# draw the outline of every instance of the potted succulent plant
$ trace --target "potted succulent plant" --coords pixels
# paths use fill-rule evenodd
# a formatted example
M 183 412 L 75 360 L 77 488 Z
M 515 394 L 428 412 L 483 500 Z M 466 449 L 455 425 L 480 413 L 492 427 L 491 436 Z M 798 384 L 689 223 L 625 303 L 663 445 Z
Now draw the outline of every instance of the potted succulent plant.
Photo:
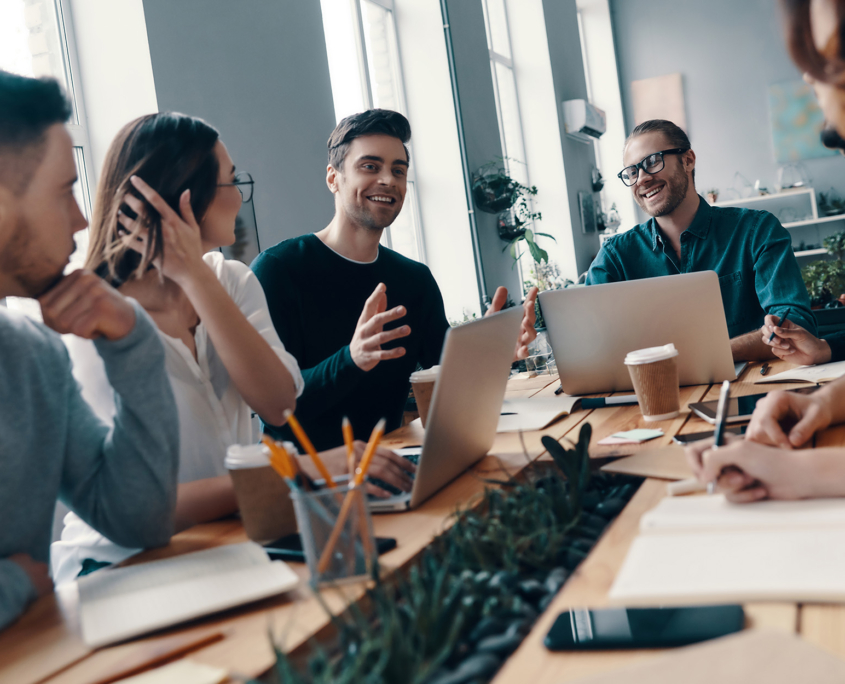
M 839 261 L 842 261 L 845 256 L 845 230 L 827 237 L 823 241 L 824 248 Z

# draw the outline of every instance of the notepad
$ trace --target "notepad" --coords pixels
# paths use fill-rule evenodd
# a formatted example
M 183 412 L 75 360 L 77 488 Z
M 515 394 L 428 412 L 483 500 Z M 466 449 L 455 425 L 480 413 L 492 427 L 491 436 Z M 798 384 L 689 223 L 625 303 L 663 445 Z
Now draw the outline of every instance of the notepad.
M 845 499 L 834 499 L 790 502 L 766 501 L 750 504 L 731 504 L 720 495 L 665 499 L 641 520 L 640 534 L 634 541 L 610 591 L 610 602 L 627 605 L 643 605 L 759 601 L 820 602 L 845 602 Z
M 667 651 L 657 657 L 635 662 L 628 667 L 580 679 L 575 684 L 745 684 L 754 683 L 777 684 L 840 684 L 845 681 L 845 662 L 808 643 L 796 635 L 772 631 L 746 630 L 740 633 L 696 645 Z
M 791 370 L 774 375 L 755 380 L 755 384 L 764 384 L 786 382 L 805 382 L 813 384 L 820 384 L 833 381 L 845 375 L 845 361 L 839 361 L 837 362 L 808 366 L 800 366 Z
M 616 433 L 597 442 L 600 445 L 612 445 L 635 444 L 641 443 L 664 436 L 664 432 L 660 429 L 644 429 L 640 428 Z
M 507 399 L 503 402 L 497 432 L 533 431 L 542 429 L 550 425 L 558 419 L 569 414 L 574 406 L 581 398 L 565 395 L 552 397 L 511 399 Z
M 299 583 L 299 577 L 282 561 L 270 561 L 262 547 L 252 542 L 224 546 L 154 562 L 121 568 L 102 570 L 79 579 L 80 617 L 83 638 L 89 646 L 97 647 L 114 643 L 155 630 L 288 591 Z

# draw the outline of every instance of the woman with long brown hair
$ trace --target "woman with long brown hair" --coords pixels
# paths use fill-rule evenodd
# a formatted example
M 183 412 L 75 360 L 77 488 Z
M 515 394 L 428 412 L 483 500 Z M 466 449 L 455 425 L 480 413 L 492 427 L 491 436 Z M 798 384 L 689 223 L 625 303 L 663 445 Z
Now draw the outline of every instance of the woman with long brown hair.
M 126 125 L 114 140 L 105 159 L 94 210 L 86 265 L 143 306 L 156 323 L 166 350 L 166 362 L 180 417 L 180 468 L 176 515 L 177 529 L 232 514 L 238 508 L 223 462 L 228 445 L 258 441 L 250 419 L 253 411 L 273 422 L 284 421 L 284 411 L 293 408 L 303 382 L 295 359 L 286 352 L 275 331 L 260 284 L 245 264 L 224 259 L 218 247 L 234 243 L 236 218 L 242 202 L 233 162 L 215 130 L 200 119 L 169 113 L 144 116 Z M 112 544 L 70 513 L 60 542 L 53 545 L 53 566 L 56 583 L 75 577 L 86 557 L 99 562 L 116 562 L 136 551 Z M 68 341 L 76 375 L 89 402 L 102 419 L 112 421 L 115 401 L 105 381 L 104 369 L 90 342 Z

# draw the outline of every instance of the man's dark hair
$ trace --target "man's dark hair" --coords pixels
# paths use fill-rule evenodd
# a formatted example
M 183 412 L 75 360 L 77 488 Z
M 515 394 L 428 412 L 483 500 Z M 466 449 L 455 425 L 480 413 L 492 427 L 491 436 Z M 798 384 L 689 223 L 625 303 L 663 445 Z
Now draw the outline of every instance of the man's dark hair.
M 57 81 L 49 78 L 37 79 L 24 77 L 0 70 L 0 182 L 19 194 L 25 190 L 43 157 L 46 132 L 50 126 L 67 122 L 72 112 L 70 104 Z
M 328 140 L 328 163 L 336 169 L 340 171 L 352 140 L 360 137 L 370 135 L 385 135 L 397 138 L 402 142 L 405 149 L 407 161 L 410 162 L 410 157 L 406 142 L 410 141 L 411 133 L 410 125 L 406 117 L 395 111 L 380 109 L 371 109 L 366 111 L 352 115 L 341 120 L 331 134 Z
M 632 139 L 638 136 L 646 133 L 657 132 L 662 133 L 667 139 L 670 148 L 676 148 L 691 149 L 691 143 L 686 133 L 681 128 L 671 121 L 660 119 L 654 119 L 645 121 L 636 126 L 628 137 L 625 142 L 625 148 Z M 693 169 L 692 177 L 694 182 L 695 176 L 695 169 Z

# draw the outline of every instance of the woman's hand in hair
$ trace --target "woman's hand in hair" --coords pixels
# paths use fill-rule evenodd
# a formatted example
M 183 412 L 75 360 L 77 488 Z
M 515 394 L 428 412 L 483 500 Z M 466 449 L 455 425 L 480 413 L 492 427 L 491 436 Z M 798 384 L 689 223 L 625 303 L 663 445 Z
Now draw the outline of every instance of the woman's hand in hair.
M 195 218 L 190 202 L 190 190 L 184 190 L 179 201 L 179 213 L 173 210 L 157 192 L 138 176 L 132 176 L 130 180 L 134 186 L 160 215 L 163 246 L 163 257 L 154 262 L 155 266 L 160 269 L 164 276 L 183 286 L 199 274 L 205 274 L 208 269 L 203 260 L 203 248 L 200 228 Z M 128 193 L 123 200 L 139 217 L 134 220 L 122 213 L 117 217 L 123 227 L 130 231 L 134 231 L 136 221 L 143 220 L 145 213 L 144 202 Z M 142 229 L 138 238 L 126 237 L 127 245 L 136 251 L 143 253 L 146 249 L 147 231 Z

